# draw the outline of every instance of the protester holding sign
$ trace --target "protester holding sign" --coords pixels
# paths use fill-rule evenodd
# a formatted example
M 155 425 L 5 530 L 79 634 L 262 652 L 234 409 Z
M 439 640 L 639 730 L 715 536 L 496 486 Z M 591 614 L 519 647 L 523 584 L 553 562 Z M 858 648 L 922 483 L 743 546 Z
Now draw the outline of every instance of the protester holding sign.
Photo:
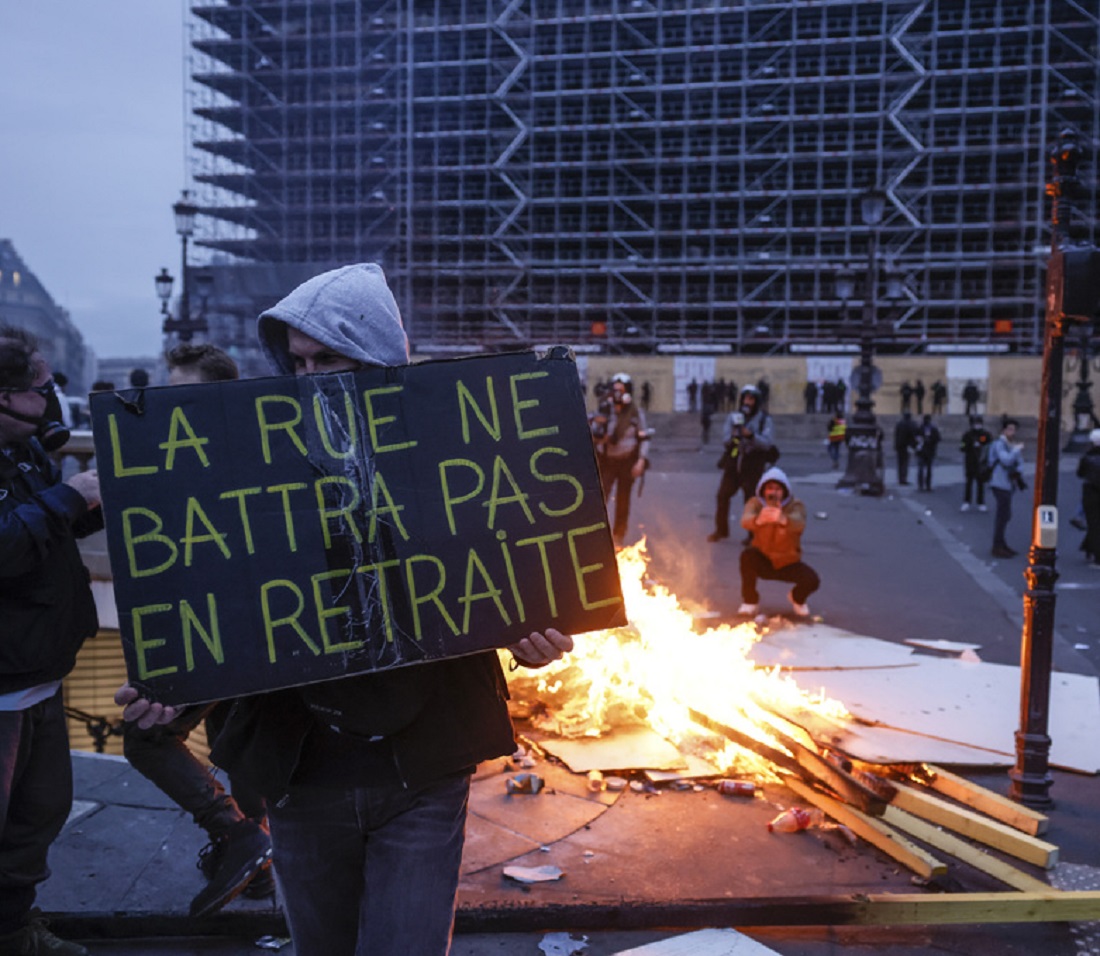
M 270 840 L 266 831 L 266 810 L 263 799 L 240 780 L 231 780 L 232 796 L 187 746 L 188 735 L 201 723 L 205 723 L 208 742 L 212 745 L 229 709 L 229 701 L 184 707 L 170 723 L 143 728 L 133 721 L 123 724 L 123 751 L 130 764 L 191 815 L 196 823 L 207 832 L 211 841 L 200 851 L 198 867 L 209 882 L 193 899 L 189 914 L 200 917 L 216 911 L 242 891 L 248 898 L 263 898 L 273 895 L 274 885 L 268 862 L 271 853 Z M 236 380 L 239 376 L 237 365 L 227 353 L 209 343 L 193 344 L 183 343 L 165 353 L 170 386 Z
M 54 937 L 33 909 L 37 884 L 48 878 L 47 852 L 65 823 L 72 805 L 72 771 L 61 681 L 72 670 L 78 650 L 98 629 L 96 609 L 76 540 L 103 527 L 97 472 L 80 472 L 65 480 L 47 454 L 68 440 L 50 370 L 33 335 L 16 328 L 0 327 L 0 953 L 52 953 L 61 956 L 87 956 L 85 947 Z
M 495 649 L 244 697 L 236 703 L 211 756 L 216 764 L 249 780 L 268 800 L 276 875 L 298 956 L 352 956 L 356 954 L 445 954 L 449 948 L 471 773 L 477 762 L 513 752 L 515 745 L 498 657 Z M 259 318 L 259 338 L 275 372 L 305 376 L 408 363 L 407 342 L 397 306 L 378 265 L 360 264 L 325 273 L 306 282 Z M 561 657 L 573 647 L 569 636 L 550 628 L 529 634 L 509 647 L 517 665 L 537 667 Z M 129 701 L 125 716 L 147 722 L 173 717 L 173 711 L 141 699 Z M 329 558 L 335 565 L 344 559 L 338 550 L 356 544 L 333 540 Z M 337 446 L 322 451 L 343 454 Z

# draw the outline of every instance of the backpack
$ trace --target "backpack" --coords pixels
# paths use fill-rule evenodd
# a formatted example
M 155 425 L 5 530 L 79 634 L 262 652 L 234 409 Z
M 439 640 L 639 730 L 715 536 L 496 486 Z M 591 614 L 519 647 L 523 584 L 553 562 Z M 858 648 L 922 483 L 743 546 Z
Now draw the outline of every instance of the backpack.
M 993 451 L 994 443 L 991 442 L 986 449 L 984 454 L 978 463 L 977 480 L 983 484 L 988 483 L 992 478 L 995 465 L 993 457 Z

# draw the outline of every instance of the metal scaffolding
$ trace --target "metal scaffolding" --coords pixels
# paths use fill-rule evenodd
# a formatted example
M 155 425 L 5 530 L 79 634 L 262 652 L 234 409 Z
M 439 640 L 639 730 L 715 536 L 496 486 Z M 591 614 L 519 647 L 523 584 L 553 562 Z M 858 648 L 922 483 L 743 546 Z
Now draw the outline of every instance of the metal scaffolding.
M 563 343 L 641 350 L 727 345 L 741 352 L 835 342 L 842 312 L 861 308 L 868 272 L 895 296 L 874 295 L 896 332 L 894 348 L 919 349 L 930 343 L 1004 344 L 1024 352 L 1042 348 L 1043 279 L 1050 238 L 1044 193 L 1048 151 L 1063 126 L 1077 127 L 1093 163 L 1100 143 L 1100 17 L 1094 0 L 456 0 L 225 0 L 192 6 L 192 173 L 209 220 L 199 244 L 241 260 L 320 269 L 363 259 L 382 262 L 394 286 L 415 346 L 456 350 Z M 872 185 L 886 192 L 886 212 L 878 230 L 879 270 L 866 269 L 869 229 L 859 217 L 860 194 Z M 854 300 L 841 302 L 834 278 L 845 267 L 861 276 Z M 1082 205 L 1094 211 L 1096 176 Z M 1095 215 L 1082 228 L 1095 238 Z

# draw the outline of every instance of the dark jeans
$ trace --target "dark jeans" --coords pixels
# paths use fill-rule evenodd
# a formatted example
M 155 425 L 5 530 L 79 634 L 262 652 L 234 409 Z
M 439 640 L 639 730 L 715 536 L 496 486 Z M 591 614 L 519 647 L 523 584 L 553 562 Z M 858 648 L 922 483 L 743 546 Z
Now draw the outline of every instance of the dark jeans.
M 1008 548 L 1005 538 L 1005 531 L 1011 516 L 1012 491 L 991 487 L 991 491 L 994 497 L 996 506 L 994 521 L 993 548 Z
M 820 586 L 819 576 L 810 566 L 801 561 L 776 569 L 766 554 L 754 547 L 749 547 L 741 552 L 740 563 L 742 598 L 745 603 L 756 604 L 759 600 L 757 584 L 758 579 L 786 581 L 793 584 L 793 600 L 802 605 Z
M 918 456 L 917 461 L 918 488 L 924 490 L 932 490 L 933 459 L 926 459 Z
M 470 777 L 460 774 L 414 792 L 399 785 L 342 789 L 292 787 L 288 798 L 269 809 L 275 870 L 297 956 L 445 956 L 449 947 L 463 845 Z
M 1091 556 L 1093 561 L 1100 563 L 1100 487 L 1085 484 L 1082 489 L 1082 503 L 1086 521 L 1087 532 L 1082 547 L 1087 556 Z
M 213 837 L 219 836 L 245 817 L 262 820 L 265 814 L 264 799 L 238 780 L 231 780 L 232 797 L 228 794 L 209 768 L 192 753 L 186 742 L 191 732 L 201 721 L 206 720 L 208 739 L 211 745 L 220 731 L 229 702 L 190 706 L 168 724 L 142 730 L 135 721 L 125 724 L 123 739 L 124 753 L 131 765 L 182 808 L 192 814 L 195 822 Z
M 47 865 L 48 850 L 64 825 L 72 804 L 72 766 L 61 689 L 55 695 L 23 711 L 0 711 L 0 936 L 14 933 L 26 925 L 35 900 L 36 886 L 51 875 Z
M 744 482 L 735 470 L 725 469 L 723 473 L 717 494 L 715 521 L 715 533 L 720 537 L 725 538 L 729 537 L 729 512 L 732 501 L 739 491 L 743 492 L 745 502 L 755 494 L 755 483 L 749 488 L 743 487 Z
M 897 475 L 899 484 L 906 484 L 908 480 L 909 450 L 896 450 L 897 460 Z
M 965 484 L 964 501 L 968 504 L 972 503 L 972 489 L 976 488 L 976 501 L 979 506 L 984 504 L 984 499 L 985 483 L 979 480 L 976 469 L 974 470 L 967 469 L 965 475 Z
M 605 501 L 609 501 L 614 488 L 615 502 L 612 533 L 617 544 L 625 537 L 629 524 L 630 499 L 634 478 L 631 472 L 636 460 L 633 456 L 624 458 L 612 458 L 601 454 L 598 458 L 598 465 L 602 489 Z

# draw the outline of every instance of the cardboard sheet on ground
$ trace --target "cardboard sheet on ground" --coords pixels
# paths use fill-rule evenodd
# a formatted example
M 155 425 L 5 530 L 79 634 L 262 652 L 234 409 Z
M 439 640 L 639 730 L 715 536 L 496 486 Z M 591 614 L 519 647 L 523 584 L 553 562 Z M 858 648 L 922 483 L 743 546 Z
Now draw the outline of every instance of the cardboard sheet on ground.
M 530 352 L 322 375 L 277 377 L 92 395 L 93 426 L 119 625 L 131 682 L 151 698 L 172 704 L 213 700 L 505 646 L 547 626 L 575 634 L 625 623 L 617 568 L 576 366 L 564 348 L 543 356 Z
M 776 666 L 801 670 L 819 668 L 869 668 L 907 666 L 913 663 L 914 655 L 912 648 L 870 637 L 855 635 L 824 624 L 814 624 L 770 631 L 749 651 L 749 658 L 759 667 Z
M 674 746 L 654 731 L 643 727 L 617 729 L 613 734 L 601 738 L 559 739 L 540 740 L 540 747 L 562 761 L 575 773 L 584 773 L 594 769 L 606 772 L 653 769 L 660 770 L 686 769 L 685 759 Z
M 776 951 L 731 928 L 712 928 L 692 932 L 619 952 L 614 956 L 780 956 Z
M 981 765 L 1013 764 L 1015 752 L 1014 735 L 1019 723 L 1020 669 L 1012 666 L 915 655 L 910 658 L 912 666 L 871 671 L 851 668 L 792 671 L 792 677 L 806 692 L 821 692 L 843 703 L 852 714 L 877 726 L 852 725 L 850 734 L 837 738 L 836 745 L 853 757 L 876 762 L 911 761 Z M 1096 678 L 1055 672 L 1051 678 L 1049 733 L 1052 739 L 1050 763 L 1058 768 L 1088 773 L 1100 772 L 1100 737 L 1094 731 L 1100 723 L 1100 689 Z M 820 636 L 814 659 L 820 663 L 831 658 L 849 662 L 853 657 L 846 638 L 841 633 Z M 856 638 L 862 648 L 870 638 Z

